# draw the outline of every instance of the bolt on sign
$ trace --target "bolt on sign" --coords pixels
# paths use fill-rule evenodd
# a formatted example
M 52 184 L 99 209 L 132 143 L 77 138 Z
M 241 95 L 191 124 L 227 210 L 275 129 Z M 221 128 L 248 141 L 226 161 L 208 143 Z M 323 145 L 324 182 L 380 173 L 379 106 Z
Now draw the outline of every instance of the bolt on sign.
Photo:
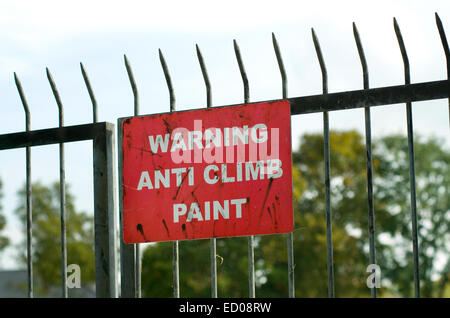
M 288 100 L 264 103 L 203 109 L 118 119 L 121 154 L 121 180 L 124 242 L 131 243 L 182 240 L 281 233 L 291 232 L 293 228 L 292 173 L 290 107 Z

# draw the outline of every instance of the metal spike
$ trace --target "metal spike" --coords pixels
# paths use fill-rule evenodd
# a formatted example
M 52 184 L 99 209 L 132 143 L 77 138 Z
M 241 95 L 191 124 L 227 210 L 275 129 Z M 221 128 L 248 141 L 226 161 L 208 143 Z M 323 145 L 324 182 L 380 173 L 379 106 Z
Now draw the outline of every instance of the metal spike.
M 20 81 L 16 73 L 14 71 L 14 78 L 16 86 L 18 90 L 21 101 L 25 112 L 26 122 L 26 131 L 29 131 L 30 129 L 31 116 L 30 113 L 27 101 Z
M 201 69 L 206 88 L 206 102 L 207 108 L 211 107 L 212 106 L 211 95 L 211 87 L 207 71 L 203 57 L 200 50 L 199 46 L 196 43 L 196 49 L 197 55 Z
M 449 69 L 450 61 L 450 52 L 449 47 L 442 22 L 438 14 L 436 12 L 435 14 L 436 22 L 438 30 L 441 40 L 442 44 L 445 54 L 447 62 L 448 72 L 450 75 L 450 67 Z
M 285 69 L 280 50 L 274 33 L 272 33 L 272 41 L 278 64 L 281 75 L 282 81 L 282 93 L 283 99 L 287 99 L 287 90 L 288 92 L 287 85 L 287 78 Z
M 357 46 L 358 52 L 360 59 L 363 72 L 363 85 L 364 89 L 370 88 L 369 87 L 369 77 L 368 68 L 363 48 L 357 28 L 355 22 L 353 22 L 353 30 L 355 41 Z
M 87 74 L 82 63 L 80 61 L 80 66 L 83 78 L 86 86 L 92 103 L 93 111 L 93 122 L 96 123 L 98 118 L 97 115 L 97 102 Z
M 165 59 L 161 50 L 160 48 L 159 50 L 159 55 L 160 61 L 162 66 L 169 92 L 170 98 L 170 110 L 171 112 L 175 111 L 175 97 L 171 79 Z
M 449 80 L 450 76 L 450 52 L 449 47 L 441 19 L 437 13 L 435 13 L 436 22 L 439 33 L 444 51 L 446 59 L 447 69 L 447 77 Z M 449 107 L 448 105 L 449 113 L 449 125 L 450 123 L 450 97 L 448 100 Z
M 322 74 L 322 82 L 323 92 L 324 94 L 328 93 L 328 81 L 327 70 L 323 57 L 319 41 L 317 37 L 313 28 L 311 28 L 312 34 L 312 36 L 316 52 L 319 62 Z
M 244 103 L 247 104 L 249 103 L 249 84 L 247 75 L 245 70 L 240 51 L 239 47 L 235 39 L 233 42 L 235 54 L 239 68 L 241 76 L 243 82 L 244 92 Z
M 409 61 L 404 42 L 399 26 L 395 17 L 393 19 L 394 24 L 394 28 L 399 45 L 404 65 L 405 84 L 410 84 L 410 68 Z
M 60 96 L 55 83 L 53 77 L 50 72 L 48 68 L 49 67 L 46 67 L 46 71 L 47 77 L 49 82 L 55 99 L 58 107 L 59 113 L 59 125 L 61 128 L 64 124 L 64 112 L 63 105 L 61 101 Z
M 126 55 L 124 53 L 124 61 L 129 79 L 132 89 L 134 98 L 134 116 L 140 115 L 139 114 L 139 96 L 136 83 L 134 77 L 130 64 Z

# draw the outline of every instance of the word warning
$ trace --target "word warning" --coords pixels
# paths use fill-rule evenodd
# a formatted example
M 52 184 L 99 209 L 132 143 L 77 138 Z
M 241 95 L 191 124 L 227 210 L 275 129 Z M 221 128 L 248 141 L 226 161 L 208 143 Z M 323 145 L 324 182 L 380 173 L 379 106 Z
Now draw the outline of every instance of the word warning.
M 123 235 L 125 243 L 151 242 L 281 233 L 292 232 L 293 226 L 292 173 L 290 107 L 288 100 L 275 102 L 212 108 L 119 119 L 119 138 L 121 146 L 121 180 Z

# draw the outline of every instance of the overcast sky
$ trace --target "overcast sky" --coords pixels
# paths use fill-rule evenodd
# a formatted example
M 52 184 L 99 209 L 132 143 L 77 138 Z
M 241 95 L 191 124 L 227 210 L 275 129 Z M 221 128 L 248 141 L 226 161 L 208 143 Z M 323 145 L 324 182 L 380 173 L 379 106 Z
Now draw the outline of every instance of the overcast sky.
M 173 80 L 178 109 L 205 108 L 205 89 L 195 50 L 195 43 L 201 47 L 211 82 L 213 106 L 236 104 L 243 101 L 242 84 L 232 45 L 233 38 L 238 41 L 249 78 L 251 102 L 281 98 L 281 80 L 271 40 L 271 31 L 277 36 L 288 77 L 288 97 L 321 94 L 321 76 L 311 37 L 311 26 L 317 32 L 328 69 L 330 92 L 362 89 L 361 67 L 352 32 L 352 21 L 357 24 L 368 62 L 371 88 L 403 84 L 403 64 L 394 31 L 392 17 L 396 17 L 402 31 L 410 59 L 412 83 L 446 79 L 445 59 L 433 14 L 437 11 L 450 38 L 450 1 L 242 1 L 110 1 L 34 1 L 0 0 L 0 93 L 1 99 L 0 134 L 24 131 L 24 114 L 13 78 L 13 71 L 18 73 L 30 106 L 32 130 L 58 126 L 58 110 L 45 75 L 45 67 L 49 67 L 57 84 L 65 109 L 65 125 L 85 124 L 92 121 L 91 103 L 80 72 L 79 62 L 83 62 L 89 75 L 99 106 L 99 121 L 116 122 L 116 118 L 133 115 L 133 98 L 123 61 L 123 53 L 129 58 L 138 85 L 142 115 L 169 111 L 169 97 L 158 55 L 158 47 L 163 51 Z M 66 145 L 66 179 L 77 199 L 77 208 L 93 212 L 92 177 L 92 149 L 90 141 Z M 25 181 L 25 150 L 0 151 L 0 176 L 4 186 L 3 210 L 8 219 L 8 233 L 16 243 L 19 239 L 18 222 L 13 215 L 17 200 L 16 192 Z M 413 110 L 415 133 L 425 136 L 433 135 L 442 138 L 445 148 L 450 146 L 447 100 L 414 103 Z M 374 138 L 390 133 L 406 134 L 406 113 L 403 105 L 372 108 L 372 126 Z M 32 148 L 32 179 L 48 183 L 58 180 L 58 145 Z M 330 129 L 357 129 L 364 132 L 363 110 L 334 112 L 330 114 Z M 295 148 L 302 133 L 322 131 L 322 114 L 295 116 L 292 120 L 292 133 Z M 11 248 L 0 260 L 0 268 L 14 267 Z

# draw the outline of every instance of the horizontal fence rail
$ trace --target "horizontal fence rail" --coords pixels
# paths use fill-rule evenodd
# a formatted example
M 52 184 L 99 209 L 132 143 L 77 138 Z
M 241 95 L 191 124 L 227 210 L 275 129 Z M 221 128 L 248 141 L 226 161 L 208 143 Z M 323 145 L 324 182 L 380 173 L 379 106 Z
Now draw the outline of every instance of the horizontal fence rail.
M 440 80 L 442 81 L 425 82 L 406 85 L 400 85 L 387 87 L 375 88 L 342 92 L 308 96 L 288 99 L 291 104 L 291 114 L 294 115 L 328 111 L 346 110 L 351 109 L 395 104 L 424 101 L 438 99 L 448 98 L 449 94 L 449 80 Z

